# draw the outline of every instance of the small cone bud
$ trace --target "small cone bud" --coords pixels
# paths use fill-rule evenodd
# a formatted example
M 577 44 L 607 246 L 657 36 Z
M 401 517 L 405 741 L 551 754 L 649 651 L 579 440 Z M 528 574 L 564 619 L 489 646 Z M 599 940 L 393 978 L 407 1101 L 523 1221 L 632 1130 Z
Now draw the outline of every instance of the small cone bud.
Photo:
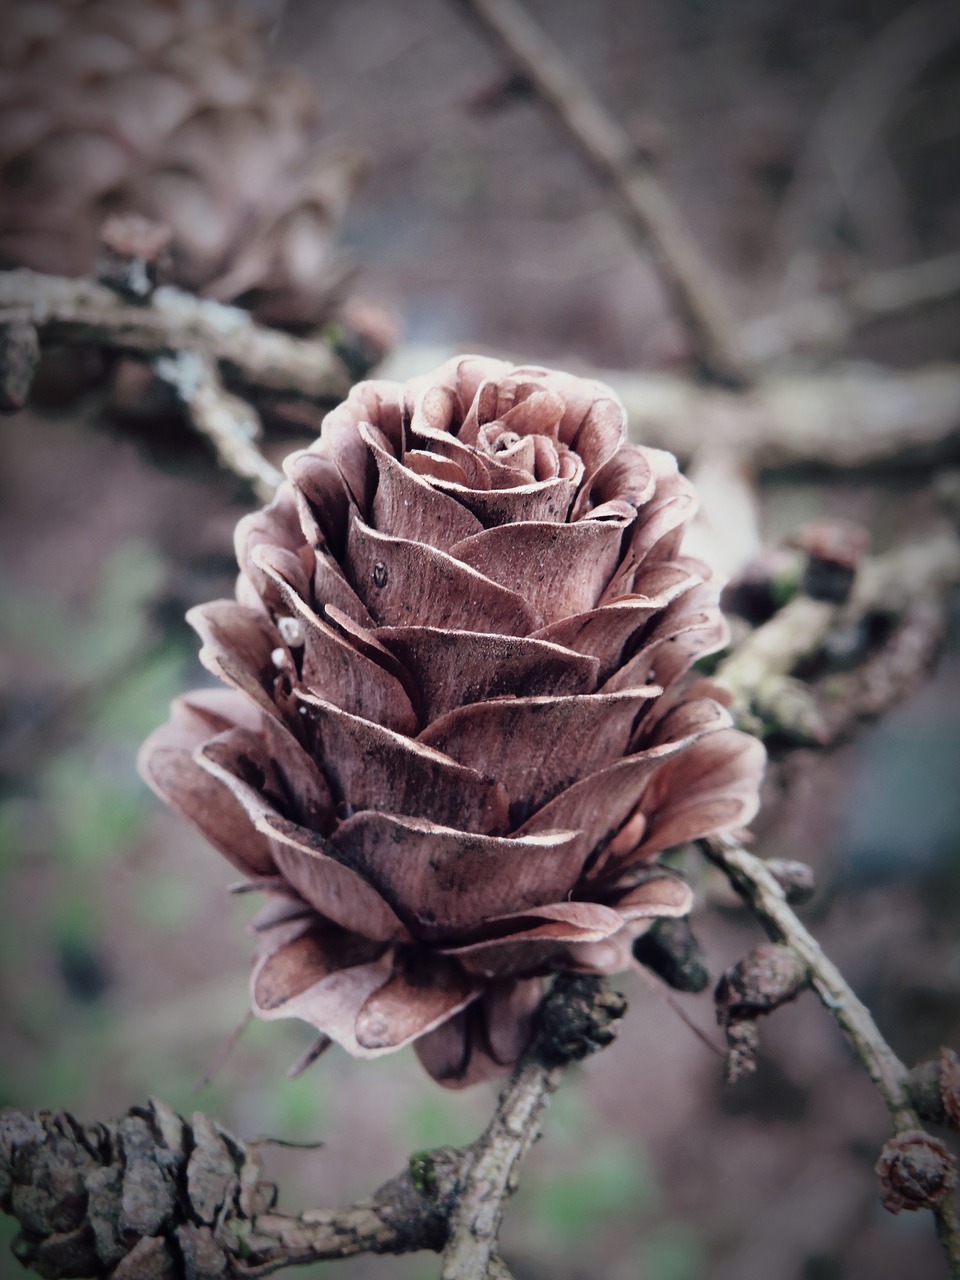
M 558 1065 L 582 1059 L 611 1043 L 617 1035 L 619 1021 L 627 1010 L 626 1000 L 619 993 L 604 990 L 601 979 L 592 976 L 578 975 L 558 983 L 545 1000 L 541 1012 L 541 1055 L 544 1061 Z
M 960 1056 L 952 1049 L 942 1048 L 937 1058 L 920 1064 L 911 1070 L 908 1077 L 908 1086 L 915 1108 L 922 1119 L 954 1129 L 960 1129 Z
M 682 919 L 655 921 L 649 930 L 636 940 L 633 947 L 634 957 L 674 989 L 695 994 L 705 990 L 710 980 L 705 954 L 686 920 Z
M 719 1021 L 723 1023 L 752 1018 L 771 1012 L 783 1004 L 795 999 L 809 983 L 809 970 L 802 960 L 788 947 L 775 944 L 760 944 L 724 973 L 718 983 L 715 993 Z
M 796 540 L 809 557 L 800 588 L 814 598 L 842 605 L 848 598 L 861 561 L 869 546 L 869 534 L 862 526 L 843 519 L 822 519 L 809 522 L 799 531 Z
M 796 998 L 809 983 L 810 974 L 808 968 L 790 948 L 774 944 L 763 944 L 756 947 L 725 972 L 718 983 L 714 994 L 718 1022 L 724 1030 L 729 1050 L 724 1072 L 726 1083 L 734 1083 L 755 1071 L 760 1036 L 755 1020 Z
M 768 859 L 766 863 L 767 870 L 771 873 L 783 889 L 788 903 L 792 905 L 801 905 L 809 901 L 816 893 L 816 885 L 814 871 L 808 864 L 796 860 L 780 859 Z
M 943 1143 L 920 1130 L 909 1130 L 896 1135 L 887 1142 L 876 1166 L 876 1171 L 880 1179 L 884 1206 L 894 1214 L 904 1210 L 934 1209 L 944 1202 L 956 1185 L 956 1170 L 953 1158 Z

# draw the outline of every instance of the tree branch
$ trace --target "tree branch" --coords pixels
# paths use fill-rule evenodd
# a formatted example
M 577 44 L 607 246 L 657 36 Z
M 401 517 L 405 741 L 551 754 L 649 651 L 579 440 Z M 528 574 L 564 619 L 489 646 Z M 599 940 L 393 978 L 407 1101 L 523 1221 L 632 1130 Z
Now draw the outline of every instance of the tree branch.
M 514 1075 L 491 1123 L 464 1165 L 459 1198 L 450 1220 L 450 1242 L 444 1254 L 442 1280 L 487 1280 L 496 1252 L 506 1200 L 516 1187 L 521 1163 L 540 1134 L 542 1116 L 562 1077 L 562 1067 L 547 1067 L 539 1060 L 525 1062 Z
M 0 273 L 0 324 L 16 320 L 33 323 L 44 341 L 97 344 L 146 358 L 191 351 L 219 366 L 247 392 L 276 394 L 316 402 L 341 399 L 352 383 L 340 359 L 321 342 L 302 339 L 256 324 L 245 311 L 165 286 L 156 290 L 145 304 L 126 303 L 111 288 L 87 279 L 67 279 L 20 269 Z
M 885 1042 L 868 1010 L 854 993 L 837 967 L 830 961 L 787 903 L 784 889 L 767 868 L 763 860 L 749 852 L 731 835 L 719 835 L 700 842 L 705 855 L 722 870 L 772 940 L 789 945 L 810 969 L 813 986 L 822 1002 L 836 1020 L 885 1101 L 896 1129 L 916 1128 L 919 1123 L 911 1103 L 907 1087 L 907 1069 Z
M 609 383 L 625 403 L 633 439 L 690 460 L 706 439 L 717 449 L 735 451 L 745 466 L 763 469 L 812 466 L 834 468 L 895 467 L 906 457 L 929 462 L 952 456 L 960 440 L 960 366 L 932 366 L 904 373 L 858 363 L 822 373 L 782 373 L 768 377 L 745 394 L 700 385 L 676 375 L 588 369 L 582 372 Z M 20 271 L 0 272 L 0 324 L 34 324 L 45 342 L 94 343 L 148 359 L 192 351 L 219 368 L 222 375 L 250 395 L 279 395 L 319 404 L 344 396 L 351 382 L 339 359 L 324 345 L 258 326 L 242 311 L 167 288 L 158 289 L 146 305 L 127 304 L 105 285 Z M 412 347 L 404 349 L 389 361 L 382 374 L 401 380 L 439 364 L 455 352 Z
M 751 381 L 751 373 L 736 340 L 736 327 L 726 308 L 716 276 L 700 253 L 685 226 L 684 220 L 658 179 L 645 167 L 627 133 L 613 120 L 549 38 L 514 0 L 460 0 L 496 43 L 508 62 L 531 84 L 599 178 L 615 192 L 622 217 L 631 235 L 652 251 L 664 283 L 688 331 L 694 355 L 704 373 L 730 385 L 741 386 Z
M 194 428 L 212 443 L 223 466 L 250 483 L 257 497 L 265 503 L 271 500 L 283 478 L 282 472 L 264 457 L 255 442 L 261 434 L 260 418 L 248 402 L 228 392 L 223 385 L 214 362 L 186 349 L 173 356 L 161 357 L 154 361 L 153 368 L 159 377 L 173 387 L 186 408 Z
M 732 836 L 723 834 L 699 842 L 704 854 L 723 872 L 751 910 L 771 940 L 789 946 L 810 970 L 811 984 L 826 1009 L 830 1012 L 885 1102 L 897 1133 L 923 1132 L 909 1089 L 907 1069 L 883 1038 L 870 1013 L 788 904 L 784 890 L 761 859 L 749 852 Z M 952 1280 L 960 1276 L 960 1227 L 953 1204 L 947 1199 L 934 1209 L 938 1234 L 949 1263 Z
M 297 1215 L 275 1212 L 260 1213 L 251 1222 L 235 1221 L 232 1226 L 233 1237 L 228 1246 L 233 1274 L 243 1278 L 264 1277 L 286 1267 L 339 1259 L 364 1253 L 396 1255 L 415 1250 L 441 1251 L 448 1234 L 447 1222 L 456 1193 L 458 1173 L 462 1152 L 444 1149 L 412 1157 L 407 1169 L 380 1187 L 372 1198 L 341 1209 L 312 1209 Z
M 960 366 L 933 365 L 910 371 L 889 370 L 875 364 L 838 364 L 828 371 L 771 374 L 744 395 L 703 386 L 666 374 L 640 374 L 600 371 L 594 375 L 611 384 L 626 406 L 633 440 L 671 451 L 684 460 L 692 458 L 704 442 L 736 451 L 744 462 L 762 471 L 796 467 L 849 469 L 897 467 L 906 458 L 931 463 L 956 454 L 960 433 Z

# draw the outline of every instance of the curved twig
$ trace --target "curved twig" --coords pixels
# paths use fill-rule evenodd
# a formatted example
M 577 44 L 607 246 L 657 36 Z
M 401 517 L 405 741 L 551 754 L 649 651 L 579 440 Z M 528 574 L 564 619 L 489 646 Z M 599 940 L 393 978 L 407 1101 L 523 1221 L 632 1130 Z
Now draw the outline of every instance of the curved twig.
M 932 3 L 913 4 L 901 10 L 858 55 L 853 71 L 837 85 L 812 129 L 782 204 L 778 241 L 783 250 L 795 244 L 804 230 L 826 224 L 838 202 L 849 205 L 856 197 L 859 176 L 894 103 L 932 61 L 960 37 L 960 10 L 949 0 L 936 0 Z M 814 182 L 819 166 L 825 166 L 831 180 L 827 185 Z

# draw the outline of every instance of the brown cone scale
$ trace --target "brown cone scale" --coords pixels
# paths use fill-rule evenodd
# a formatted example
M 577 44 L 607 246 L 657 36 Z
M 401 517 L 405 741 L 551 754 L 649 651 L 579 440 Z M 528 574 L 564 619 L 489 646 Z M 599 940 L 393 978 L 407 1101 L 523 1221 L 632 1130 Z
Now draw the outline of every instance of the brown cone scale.
M 709 683 L 691 676 L 692 663 L 724 642 L 725 630 L 707 568 L 680 551 L 696 498 L 669 455 L 626 442 L 624 409 L 603 384 L 478 357 L 462 357 L 409 384 L 363 382 L 326 418 L 319 441 L 286 461 L 287 480 L 272 505 L 240 522 L 236 539 L 240 572 L 235 599 L 193 609 L 204 665 L 230 688 L 186 695 L 142 749 L 141 770 L 152 787 L 269 897 L 255 925 L 259 940 L 251 987 L 252 1010 L 264 1019 L 299 1017 L 358 1057 L 374 1057 L 414 1042 L 425 1067 L 443 1084 L 459 1086 L 508 1071 L 527 1043 L 544 976 L 560 971 L 611 973 L 630 965 L 632 944 L 654 919 L 685 916 L 692 898 L 685 882 L 657 865 L 658 854 L 681 843 L 748 823 L 756 811 L 764 751 L 735 728 Z

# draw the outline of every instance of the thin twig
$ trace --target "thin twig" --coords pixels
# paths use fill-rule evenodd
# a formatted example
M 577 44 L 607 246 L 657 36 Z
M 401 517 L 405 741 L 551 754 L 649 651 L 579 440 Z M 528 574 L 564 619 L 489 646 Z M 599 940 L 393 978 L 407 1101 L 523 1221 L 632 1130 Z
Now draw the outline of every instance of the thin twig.
M 245 390 L 319 402 L 339 399 L 349 390 L 350 378 L 338 357 L 322 342 L 302 339 L 256 324 L 245 311 L 168 287 L 158 288 L 144 306 L 124 302 L 112 289 L 88 279 L 67 279 L 20 269 L 0 273 L 0 321 L 25 320 L 35 324 L 42 341 L 99 344 L 146 358 L 192 351 L 224 368 Z
M 261 1213 L 242 1230 L 237 1230 L 232 1249 L 232 1272 L 239 1277 L 263 1277 L 290 1266 L 333 1260 L 365 1253 L 396 1254 L 422 1249 L 440 1251 L 446 1238 L 446 1221 L 455 1191 L 459 1152 L 431 1152 L 426 1183 L 420 1180 L 421 1167 L 411 1160 L 411 1167 L 382 1186 L 372 1198 L 344 1208 L 307 1210 L 298 1215 L 275 1212 Z
M 247 1010 L 218 1048 L 202 1075 L 197 1081 L 193 1088 L 193 1093 L 197 1094 L 207 1087 L 223 1067 L 252 1020 L 252 1012 Z
M 722 834 L 699 842 L 706 856 L 722 870 L 772 940 L 789 946 L 807 965 L 811 974 L 811 985 L 840 1028 L 886 1104 L 896 1132 L 922 1129 L 908 1090 L 908 1070 L 886 1042 L 868 1010 L 787 903 L 784 890 L 761 859 L 749 852 L 733 836 Z M 946 1202 L 935 1211 L 938 1234 L 949 1262 L 952 1280 L 960 1276 L 960 1229 L 952 1203 Z
M 661 982 L 643 965 L 634 960 L 631 965 L 631 969 L 652 994 L 666 1005 L 707 1049 L 716 1056 L 722 1059 L 726 1059 L 726 1052 L 723 1046 L 691 1017 L 681 1003 L 665 985 Z
M 226 390 L 212 361 L 192 351 L 182 351 L 173 356 L 158 358 L 152 365 L 158 376 L 172 386 L 185 406 L 195 429 L 212 443 L 223 466 L 241 478 L 249 481 L 258 498 L 267 503 L 271 500 L 283 478 L 282 474 L 262 453 L 255 442 L 261 433 L 259 418 L 250 404 Z
M 750 381 L 750 371 L 736 341 L 736 328 L 724 303 L 719 284 L 691 238 L 680 213 L 657 178 L 646 167 L 626 132 L 613 120 L 554 44 L 514 0 L 460 0 L 493 38 L 511 65 L 530 82 L 595 172 L 616 193 L 625 222 L 632 235 L 652 250 L 665 284 L 688 331 L 694 355 L 705 373 L 731 385 L 742 386 Z

